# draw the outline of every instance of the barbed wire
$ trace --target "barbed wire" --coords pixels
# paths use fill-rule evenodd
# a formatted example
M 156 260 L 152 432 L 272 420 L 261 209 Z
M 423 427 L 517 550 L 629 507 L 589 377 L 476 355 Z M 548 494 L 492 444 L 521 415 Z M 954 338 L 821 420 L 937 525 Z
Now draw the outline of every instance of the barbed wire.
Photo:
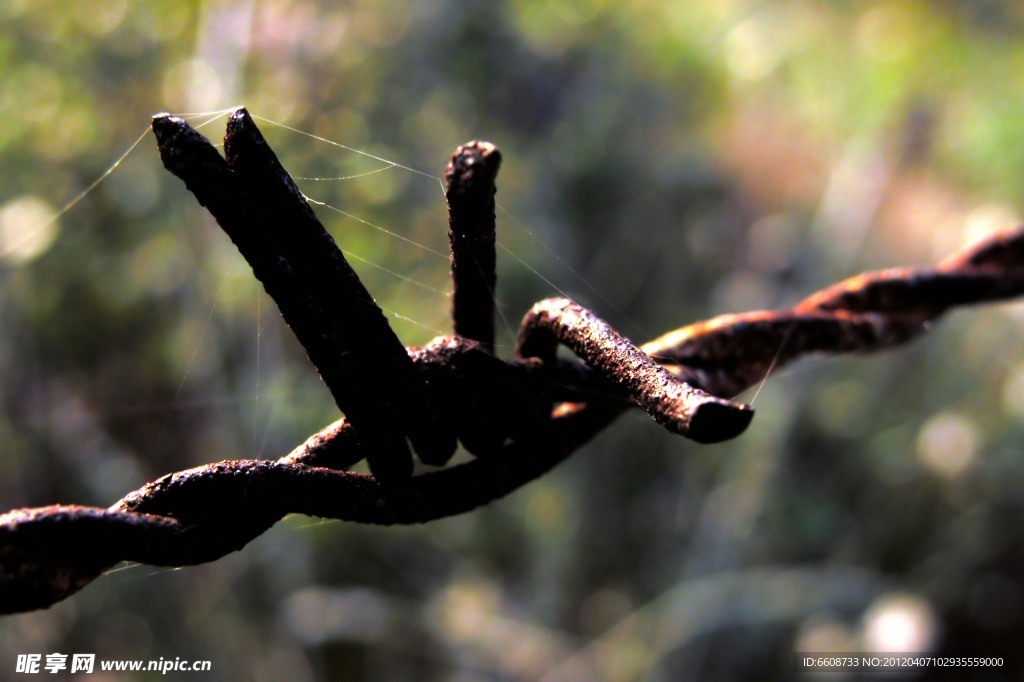
M 493 323 L 478 318 L 493 315 L 493 289 L 494 181 L 500 155 L 487 143 L 472 143 L 455 150 L 447 174 L 453 261 L 453 325 L 466 336 L 439 337 L 423 347 L 403 348 L 373 302 L 243 108 L 230 117 L 224 158 L 183 120 L 161 114 L 152 122 L 165 166 L 180 177 L 236 243 L 304 346 L 345 415 L 278 460 L 226 460 L 163 476 L 106 508 L 65 505 L 13 510 L 0 516 L 0 613 L 45 608 L 77 592 L 122 560 L 173 567 L 209 562 L 240 549 L 289 513 L 380 525 L 423 523 L 469 511 L 510 493 L 559 464 L 631 406 L 639 406 L 666 428 L 703 443 L 739 436 L 754 416 L 751 407 L 715 396 L 734 395 L 763 379 L 770 370 L 810 353 L 870 352 L 908 342 L 951 307 L 1009 299 L 1024 294 L 1024 229 L 1002 233 L 931 268 L 901 268 L 860 275 L 820 291 L 790 309 L 726 315 L 675 330 L 638 348 L 591 312 L 563 297 L 537 303 L 524 317 L 513 360 L 493 356 Z M 424 463 L 445 464 L 458 441 L 478 458 L 463 464 L 413 477 L 406 436 Z M 567 345 L 582 361 L 559 360 L 557 346 Z M 346 470 L 366 457 L 373 476 Z

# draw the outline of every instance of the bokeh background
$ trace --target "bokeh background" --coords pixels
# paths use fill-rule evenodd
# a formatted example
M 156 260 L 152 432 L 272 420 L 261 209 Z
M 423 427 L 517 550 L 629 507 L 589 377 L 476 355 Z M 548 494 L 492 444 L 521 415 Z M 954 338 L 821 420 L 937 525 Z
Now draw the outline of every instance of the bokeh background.
M 476 138 L 494 141 L 505 153 L 498 192 L 503 353 L 529 304 L 562 290 L 638 341 L 713 314 L 790 305 L 813 290 L 866 269 L 934 261 L 1018 220 L 1024 196 L 1024 10 L 1014 1 L 768 2 L 455 1 L 173 0 L 3 1 L 0 15 L 0 509 L 71 502 L 105 506 L 158 475 L 222 458 L 278 457 L 337 416 L 328 394 L 234 248 L 177 180 L 163 170 L 146 128 L 154 112 L 206 112 L 244 103 L 256 115 L 416 169 L 400 169 L 269 122 L 260 124 L 286 166 L 324 207 L 316 207 L 408 344 L 423 343 L 448 327 L 445 210 L 437 178 L 455 145 Z M 210 659 L 214 672 L 188 679 L 646 680 L 793 679 L 793 651 L 915 651 L 1005 657 L 1006 667 L 973 678 L 1014 679 L 1024 665 L 1024 505 L 1024 355 L 1019 304 L 950 313 L 924 340 L 880 356 L 809 360 L 769 377 L 756 397 L 757 418 L 735 442 L 698 447 L 631 413 L 549 475 L 485 509 L 426 526 L 386 529 L 291 517 L 232 557 L 180 570 L 125 565 L 51 610 L 0 619 L 0 672 L 12 676 L 17 653 L 92 652 L 102 659 Z M 59 213 L 140 138 L 131 155 L 67 211 Z M 223 116 L 201 129 L 215 140 L 223 134 Z

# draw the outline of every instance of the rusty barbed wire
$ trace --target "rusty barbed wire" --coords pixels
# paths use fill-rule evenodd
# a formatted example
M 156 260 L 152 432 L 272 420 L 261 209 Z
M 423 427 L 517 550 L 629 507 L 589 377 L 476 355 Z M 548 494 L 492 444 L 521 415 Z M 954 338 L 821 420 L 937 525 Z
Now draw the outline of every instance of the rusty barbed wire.
M 667 427 L 702 442 L 737 436 L 751 419 L 752 409 L 714 396 L 733 395 L 762 380 L 769 370 L 810 353 L 868 352 L 910 341 L 949 308 L 1024 295 L 1024 229 L 997 235 L 933 268 L 903 268 L 859 275 L 814 294 L 792 308 L 722 316 L 673 331 L 638 348 L 591 313 L 566 298 L 539 302 L 523 319 L 516 358 L 508 362 L 492 355 L 485 338 L 440 337 L 423 347 L 402 349 L 414 372 L 399 381 L 416 385 L 442 433 L 423 436 L 441 443 L 454 433 L 478 458 L 464 464 L 416 476 L 404 476 L 390 460 L 376 460 L 389 473 L 384 478 L 345 471 L 366 456 L 373 440 L 348 412 L 279 460 L 226 460 L 167 475 L 125 496 L 107 509 L 69 505 L 14 510 L 0 516 L 0 613 L 44 608 L 77 592 L 122 560 L 174 567 L 209 562 L 240 549 L 289 513 L 380 525 L 422 523 L 472 510 L 516 490 L 564 460 L 632 405 L 639 405 Z M 273 184 L 295 187 L 243 109 L 229 122 L 229 137 L 250 142 L 261 157 L 248 180 L 233 164 L 238 158 L 229 146 L 227 162 L 179 118 L 156 117 L 153 127 L 165 162 L 214 213 L 227 233 L 258 224 L 239 246 L 270 293 L 293 277 L 296 263 L 339 273 L 345 268 L 280 241 L 279 223 L 309 219 L 308 205 Z M 352 313 L 317 288 L 327 284 L 329 276 L 313 272 L 297 285 L 306 293 L 279 304 L 300 340 L 321 322 L 359 359 L 361 342 L 343 338 L 336 324 Z M 328 350 L 306 346 L 337 401 L 336 375 L 321 368 L 314 355 Z M 584 362 L 557 359 L 555 345 L 568 345 Z M 326 244 L 309 222 L 315 249 Z M 490 282 L 486 272 L 467 287 Z M 359 398 L 345 392 L 339 403 Z M 408 423 L 395 432 L 409 435 Z

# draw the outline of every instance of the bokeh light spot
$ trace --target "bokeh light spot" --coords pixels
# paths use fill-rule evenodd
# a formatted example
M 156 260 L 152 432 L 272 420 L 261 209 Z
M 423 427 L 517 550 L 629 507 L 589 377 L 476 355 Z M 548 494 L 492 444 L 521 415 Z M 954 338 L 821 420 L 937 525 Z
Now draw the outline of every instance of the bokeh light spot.
M 862 628 L 863 650 L 873 652 L 911 653 L 930 650 L 934 643 L 937 627 L 937 616 L 931 605 L 923 599 L 914 595 L 904 594 L 889 594 L 883 596 L 874 602 L 865 613 Z
M 30 261 L 44 253 L 52 244 L 57 236 L 59 225 L 55 211 L 46 201 L 34 196 L 22 196 L 9 201 L 0 208 L 0 259 L 14 263 L 22 263 Z
M 979 435 L 976 427 L 972 421 L 960 415 L 948 412 L 937 415 L 928 421 L 919 433 L 917 444 L 918 460 L 929 470 L 947 479 L 956 478 L 965 472 L 974 461 L 978 447 Z

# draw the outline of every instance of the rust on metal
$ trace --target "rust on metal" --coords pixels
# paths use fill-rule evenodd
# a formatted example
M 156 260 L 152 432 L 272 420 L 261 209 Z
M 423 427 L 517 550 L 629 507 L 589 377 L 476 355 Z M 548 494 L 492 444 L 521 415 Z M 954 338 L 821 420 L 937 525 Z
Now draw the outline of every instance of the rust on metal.
M 494 353 L 494 326 L 496 274 L 495 180 L 500 166 L 501 154 L 494 145 L 487 142 L 473 141 L 457 148 L 451 157 L 445 172 L 446 194 L 449 210 L 449 235 L 451 255 L 452 297 L 452 315 L 455 334 L 477 341 L 486 352 Z
M 13 510 L 0 516 L 0 614 L 48 607 L 80 590 L 121 560 L 183 566 L 210 561 L 238 550 L 290 512 L 371 524 L 418 524 L 471 510 L 516 490 L 564 460 L 632 405 L 639 405 L 667 428 L 704 443 L 736 436 L 746 428 L 754 412 L 747 406 L 714 396 L 733 395 L 764 378 L 770 369 L 808 354 L 875 351 L 911 340 L 951 307 L 1015 298 L 1024 294 L 1024 229 L 1001 233 L 930 268 L 903 268 L 859 275 L 816 293 L 789 309 L 726 315 L 675 330 L 638 348 L 594 314 L 568 299 L 550 299 L 533 306 L 520 329 L 516 358 L 505 362 L 487 351 L 494 307 L 459 303 L 455 324 L 460 336 L 441 337 L 420 348 L 403 347 L 244 110 L 238 110 L 229 123 L 227 160 L 183 120 L 162 114 L 152 120 L 164 165 L 182 180 L 234 240 L 304 345 L 345 415 L 278 460 L 228 460 L 167 475 L 125 496 L 108 509 L 68 505 Z M 410 478 L 411 460 L 403 439 L 409 437 L 423 462 L 445 462 L 457 436 L 479 459 Z M 498 156 L 493 150 L 493 168 L 473 161 L 455 172 L 489 177 L 491 202 Z M 365 457 L 376 477 L 345 470 Z M 453 271 L 472 272 L 465 262 L 453 243 Z M 580 360 L 559 360 L 557 346 L 569 347 Z M 449 193 L 469 181 L 465 178 L 449 183 Z M 487 227 L 487 207 L 474 219 Z

